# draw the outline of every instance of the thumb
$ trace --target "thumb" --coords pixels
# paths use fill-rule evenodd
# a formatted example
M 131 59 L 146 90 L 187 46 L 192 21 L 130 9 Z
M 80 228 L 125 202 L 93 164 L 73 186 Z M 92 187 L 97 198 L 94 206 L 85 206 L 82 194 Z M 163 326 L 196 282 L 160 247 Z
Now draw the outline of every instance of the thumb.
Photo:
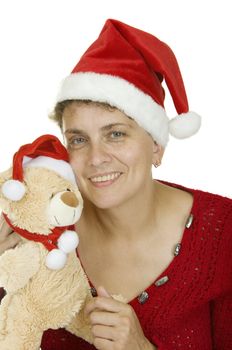
M 104 297 L 111 298 L 111 296 L 103 286 L 99 286 L 97 289 L 97 295 L 101 297 Z

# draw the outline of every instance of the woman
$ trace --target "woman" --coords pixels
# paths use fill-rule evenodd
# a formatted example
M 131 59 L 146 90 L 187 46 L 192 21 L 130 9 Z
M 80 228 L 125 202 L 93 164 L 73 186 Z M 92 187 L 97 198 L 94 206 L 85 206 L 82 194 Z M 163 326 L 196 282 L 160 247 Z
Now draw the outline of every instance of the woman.
M 91 321 L 94 338 L 94 347 L 63 330 L 47 331 L 44 335 L 41 348 L 45 350 L 74 349 L 131 350 L 168 349 L 232 349 L 231 313 L 232 303 L 231 227 L 232 221 L 232 201 L 227 198 L 158 181 L 152 179 L 151 167 L 160 165 L 169 134 L 182 138 L 193 135 L 200 128 L 200 119 L 198 115 L 188 112 L 188 104 L 182 79 L 174 54 L 166 45 L 153 36 L 115 20 L 107 20 L 99 37 L 86 52 L 61 87 L 53 118 L 59 123 L 70 155 L 70 159 L 85 203 L 83 214 L 77 226 L 80 239 L 78 254 L 96 297 L 86 307 L 85 311 Z M 169 122 L 163 107 L 164 91 L 161 84 L 164 77 L 179 115 Z M 117 302 L 110 295 L 121 294 L 128 303 Z

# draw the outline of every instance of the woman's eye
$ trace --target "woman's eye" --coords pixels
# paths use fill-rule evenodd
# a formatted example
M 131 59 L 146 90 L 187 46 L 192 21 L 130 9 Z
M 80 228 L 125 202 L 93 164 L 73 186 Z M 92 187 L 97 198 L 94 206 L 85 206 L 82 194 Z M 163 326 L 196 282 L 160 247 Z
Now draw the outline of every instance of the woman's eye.
M 124 132 L 120 131 L 114 131 L 112 132 L 111 133 L 111 137 L 114 138 L 118 138 L 122 137 L 126 135 Z
M 68 140 L 68 146 L 72 148 L 75 147 L 77 147 L 83 145 L 86 141 L 87 140 L 83 137 L 75 137 L 75 138 Z
M 83 137 L 79 137 L 74 139 L 73 138 L 72 143 L 77 144 L 79 144 L 85 142 L 85 139 Z

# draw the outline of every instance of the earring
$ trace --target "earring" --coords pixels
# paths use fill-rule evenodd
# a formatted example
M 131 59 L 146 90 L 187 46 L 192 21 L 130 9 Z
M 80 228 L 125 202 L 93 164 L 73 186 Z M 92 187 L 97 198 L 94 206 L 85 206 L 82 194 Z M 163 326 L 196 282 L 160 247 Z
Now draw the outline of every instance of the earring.
M 154 165 L 156 169 L 157 168 L 161 165 L 161 162 L 160 161 L 156 161 Z

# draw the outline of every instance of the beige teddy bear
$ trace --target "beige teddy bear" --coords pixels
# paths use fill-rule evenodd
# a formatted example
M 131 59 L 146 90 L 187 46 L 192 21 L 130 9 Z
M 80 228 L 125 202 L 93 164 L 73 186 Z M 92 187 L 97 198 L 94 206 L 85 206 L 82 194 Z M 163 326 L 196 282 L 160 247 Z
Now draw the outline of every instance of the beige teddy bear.
M 16 247 L 5 252 L 0 257 L 0 287 L 4 287 L 6 294 L 0 305 L 0 350 L 39 350 L 43 332 L 49 328 L 56 329 L 64 326 L 70 331 L 92 343 L 92 339 L 88 322 L 84 319 L 83 306 L 91 297 L 90 288 L 75 250 L 78 244 L 78 237 L 72 225 L 78 221 L 82 211 L 83 201 L 75 181 L 75 177 L 69 164 L 67 151 L 57 138 L 51 135 L 43 135 L 30 144 L 22 146 L 14 156 L 13 167 L 0 175 L 0 207 L 7 222 L 22 238 L 21 244 Z

